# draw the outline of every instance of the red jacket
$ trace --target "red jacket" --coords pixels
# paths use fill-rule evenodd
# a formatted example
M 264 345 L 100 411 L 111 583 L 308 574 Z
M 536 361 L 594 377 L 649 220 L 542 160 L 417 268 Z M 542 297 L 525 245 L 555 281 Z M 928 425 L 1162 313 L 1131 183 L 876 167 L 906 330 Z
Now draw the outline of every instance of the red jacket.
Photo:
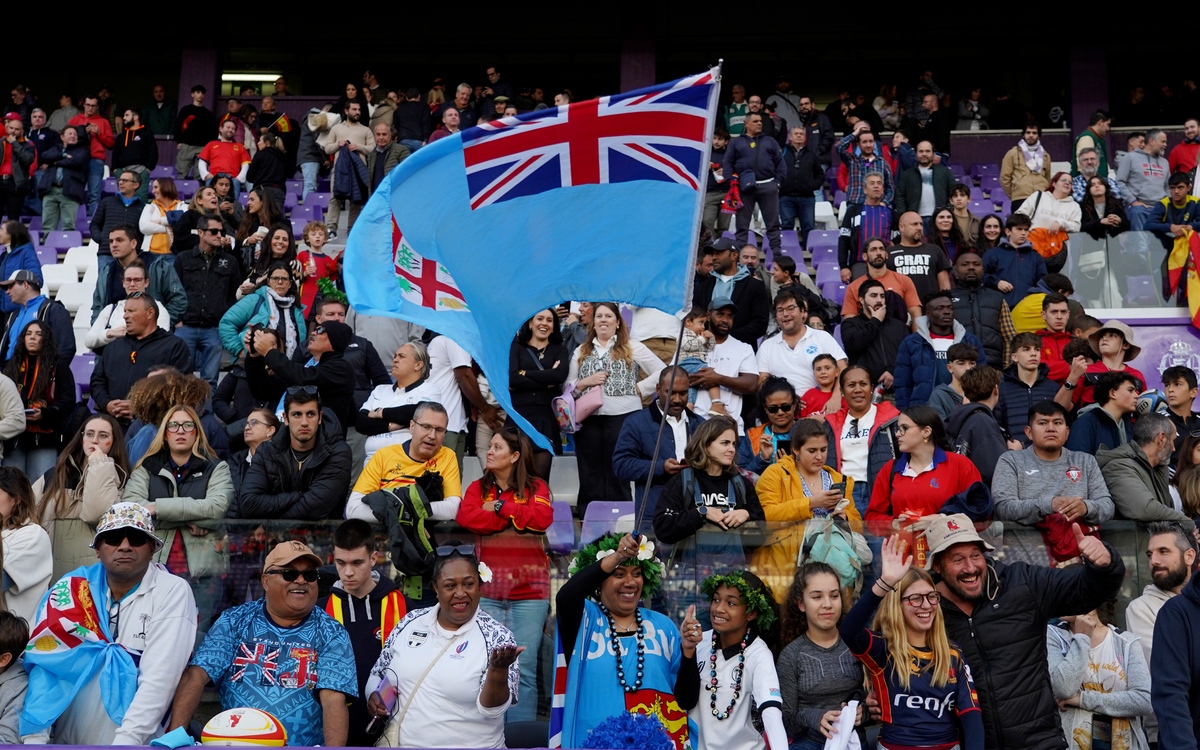
M 1073 393 L 1073 400 L 1077 409 L 1096 402 L 1094 385 L 1088 383 L 1088 376 L 1098 375 L 1110 372 L 1109 368 L 1101 361 L 1090 364 L 1087 369 L 1084 378 Z M 1139 379 L 1138 389 L 1139 393 L 1147 389 L 1147 382 L 1145 377 L 1139 370 L 1127 364 L 1122 372 L 1128 373 Z
M 1182 172 L 1188 173 L 1196 166 L 1198 153 L 1200 149 L 1200 139 L 1191 142 L 1185 141 L 1177 145 L 1170 151 L 1168 160 L 1171 173 Z
M 68 126 L 78 126 L 95 125 L 98 133 L 90 134 L 90 156 L 95 159 L 105 159 L 107 150 L 112 148 L 115 143 L 115 136 L 108 120 L 99 115 L 89 117 L 79 114 L 69 120 Z
M 476 540 L 477 553 L 481 561 L 491 569 L 492 581 L 483 585 L 481 592 L 484 597 L 499 600 L 549 599 L 549 560 L 544 551 L 544 533 L 554 519 L 549 487 L 540 479 L 535 479 L 533 498 L 518 497 L 514 490 L 507 490 L 499 496 L 505 502 L 498 514 L 492 509 L 497 498 L 493 488 L 485 499 L 482 495 L 482 482 L 478 479 L 468 487 L 461 501 L 456 521 L 466 529 L 480 535 Z
M 904 512 L 916 513 L 922 516 L 938 513 L 946 502 L 953 496 L 968 489 L 973 483 L 982 481 L 978 470 L 969 458 L 956 453 L 947 453 L 939 449 L 935 449 L 933 469 L 913 477 L 903 476 L 903 472 L 891 475 L 895 461 L 888 461 L 875 479 L 866 517 L 867 521 L 889 521 Z M 902 454 L 898 460 L 907 463 L 908 455 Z
M 1072 334 L 1066 331 L 1060 332 L 1053 332 L 1047 329 L 1042 329 L 1035 333 L 1042 339 L 1041 362 L 1048 366 L 1048 378 L 1061 384 L 1068 377 L 1070 369 L 1070 363 L 1064 360 L 1062 350 L 1073 338 Z

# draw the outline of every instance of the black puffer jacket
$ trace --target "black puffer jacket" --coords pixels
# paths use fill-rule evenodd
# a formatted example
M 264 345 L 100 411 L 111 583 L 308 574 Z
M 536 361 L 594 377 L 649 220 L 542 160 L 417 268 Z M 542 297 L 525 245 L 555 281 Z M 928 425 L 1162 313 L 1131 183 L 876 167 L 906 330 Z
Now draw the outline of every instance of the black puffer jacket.
M 970 617 L 945 597 L 941 602 L 948 638 L 958 644 L 972 671 L 983 715 L 987 750 L 1064 750 L 1068 746 L 1063 734 L 1059 710 L 1052 691 L 1045 644 L 1047 620 L 1057 616 L 1085 614 L 1118 594 L 1126 569 L 1118 553 L 1106 544 L 1113 561 L 1107 568 L 1099 569 L 1089 563 L 1057 569 L 1038 567 L 1019 562 L 1008 565 L 988 560 L 992 570 L 987 589 L 999 591 L 993 598 L 978 604 Z
M 322 520 L 328 518 L 341 518 L 351 481 L 352 452 L 346 442 L 333 434 L 322 424 L 311 452 L 298 471 L 296 460 L 290 451 L 290 436 L 286 427 L 281 427 L 273 438 L 259 446 L 237 490 L 237 497 L 228 510 L 229 517 L 268 519 Z

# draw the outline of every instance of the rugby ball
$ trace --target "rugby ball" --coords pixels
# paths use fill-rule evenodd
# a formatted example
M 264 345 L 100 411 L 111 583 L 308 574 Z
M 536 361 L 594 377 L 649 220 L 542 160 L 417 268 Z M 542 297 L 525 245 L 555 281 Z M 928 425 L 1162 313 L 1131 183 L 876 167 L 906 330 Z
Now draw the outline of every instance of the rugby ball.
M 1151 389 L 1145 391 L 1139 395 L 1136 405 L 1136 415 L 1139 416 L 1153 412 L 1166 415 L 1169 409 L 1165 395 L 1161 390 L 1155 389 Z
M 281 722 L 270 713 L 252 708 L 234 708 L 222 712 L 212 717 L 202 730 L 201 745 L 226 746 L 285 746 L 287 742 L 287 733 Z

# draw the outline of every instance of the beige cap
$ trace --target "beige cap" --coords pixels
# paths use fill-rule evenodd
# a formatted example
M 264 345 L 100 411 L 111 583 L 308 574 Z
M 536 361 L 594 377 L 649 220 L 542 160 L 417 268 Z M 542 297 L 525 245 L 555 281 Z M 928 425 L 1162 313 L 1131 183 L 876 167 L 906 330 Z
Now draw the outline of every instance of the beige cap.
M 323 561 L 306 545 L 298 541 L 287 541 L 278 543 L 267 556 L 262 570 L 266 571 L 275 567 L 284 566 L 299 559 L 308 559 L 317 567 L 323 566 Z
M 926 529 L 925 534 L 928 545 L 928 550 L 925 568 L 931 570 L 935 555 L 956 544 L 974 542 L 982 544 L 987 551 L 994 551 L 994 547 L 983 540 L 976 531 L 974 523 L 966 514 L 940 515 L 936 520 L 932 521 Z

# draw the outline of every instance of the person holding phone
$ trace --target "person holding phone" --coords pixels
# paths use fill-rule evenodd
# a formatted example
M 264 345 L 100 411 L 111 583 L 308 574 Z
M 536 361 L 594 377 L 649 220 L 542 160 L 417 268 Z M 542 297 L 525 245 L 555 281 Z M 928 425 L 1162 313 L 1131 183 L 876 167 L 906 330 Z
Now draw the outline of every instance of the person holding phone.
M 745 441 L 739 441 L 737 463 L 739 467 L 755 474 L 761 474 L 781 457 L 790 454 L 790 431 L 796 422 L 798 409 L 802 404 L 794 387 L 786 378 L 771 376 L 764 381 L 759 390 L 759 401 L 768 419 L 764 424 L 748 429 Z
M 791 450 L 764 471 L 756 487 L 770 533 L 765 544 L 755 552 L 752 568 L 775 590 L 786 590 L 792 581 L 807 521 L 816 518 L 839 518 L 849 523 L 853 531 L 862 533 L 863 522 L 852 500 L 854 480 L 843 476 L 827 464 L 829 440 L 825 426 L 816 419 L 806 418 L 796 422 L 790 436 Z

